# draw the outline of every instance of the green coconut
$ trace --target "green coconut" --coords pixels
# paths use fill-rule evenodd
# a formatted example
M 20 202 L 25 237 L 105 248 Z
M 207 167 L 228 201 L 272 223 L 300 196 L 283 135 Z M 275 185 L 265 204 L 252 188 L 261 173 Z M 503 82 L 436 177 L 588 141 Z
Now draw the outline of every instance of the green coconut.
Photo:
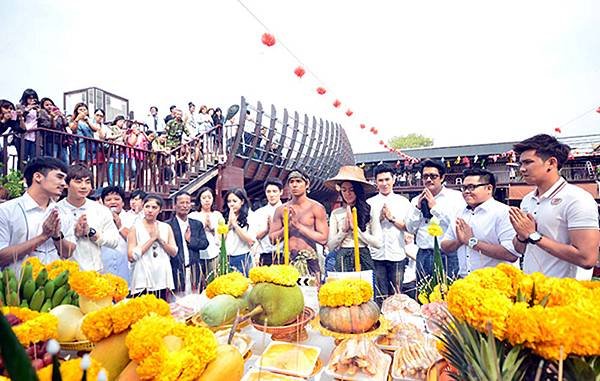
M 268 283 L 258 283 L 253 286 L 248 298 L 251 310 L 258 306 L 262 306 L 263 312 L 253 317 L 252 320 L 259 324 L 271 326 L 282 326 L 294 320 L 304 309 L 304 298 L 300 288 L 296 285 L 292 286 L 285 286 Z

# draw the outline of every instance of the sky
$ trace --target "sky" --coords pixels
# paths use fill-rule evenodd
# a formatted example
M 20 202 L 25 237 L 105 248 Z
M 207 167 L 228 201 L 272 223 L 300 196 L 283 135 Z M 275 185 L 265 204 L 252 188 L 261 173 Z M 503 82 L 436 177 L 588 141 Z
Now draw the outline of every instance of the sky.
M 144 118 L 150 105 L 158 105 L 160 114 L 165 116 L 171 103 L 184 108 L 188 102 L 226 107 L 245 96 L 248 100 L 315 116 L 342 124 L 356 153 L 382 150 L 377 141 L 414 132 L 433 138 L 435 147 L 520 140 L 537 133 L 552 133 L 560 125 L 563 137 L 600 133 L 600 114 L 593 111 L 600 106 L 600 2 L 595 0 L 549 1 L 431 0 L 427 1 L 223 0 L 206 1 L 68 0 L 2 0 L 0 34 L 6 37 L 0 62 L 0 96 L 16 102 L 25 88 L 34 88 L 41 97 L 48 96 L 62 105 L 62 92 L 94 86 L 128 98 L 138 120 Z M 265 47 L 259 39 L 266 30 L 278 40 L 273 47 Z M 301 80 L 292 73 L 300 60 L 308 72 Z M 377 137 L 359 128 L 360 122 L 380 130 Z M 268 31 L 242 6 L 240 1 L 268 27 Z M 321 85 L 329 91 L 322 97 L 314 89 Z M 343 102 L 339 110 L 331 106 L 334 99 Z M 349 107 L 355 113 L 349 118 L 343 112 Z

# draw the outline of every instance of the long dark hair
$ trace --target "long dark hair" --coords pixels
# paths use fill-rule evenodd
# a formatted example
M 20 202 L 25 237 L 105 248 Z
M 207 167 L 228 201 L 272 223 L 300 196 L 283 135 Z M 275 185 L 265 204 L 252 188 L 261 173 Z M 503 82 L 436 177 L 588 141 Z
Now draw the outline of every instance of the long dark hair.
M 19 103 L 24 106 L 25 106 L 27 105 L 27 101 L 29 97 L 33 97 L 36 101 L 37 102 L 39 102 L 39 98 L 37 93 L 35 90 L 31 89 L 25 89 L 20 99 Z
M 229 216 L 230 210 L 227 202 L 229 195 L 233 194 L 240 199 L 243 203 L 241 207 L 237 218 L 238 224 L 241 228 L 248 226 L 247 219 L 250 207 L 250 203 L 246 193 L 243 189 L 239 188 L 235 188 L 227 192 L 225 196 L 225 201 L 223 209 L 223 214 L 225 221 L 229 221 Z
M 214 211 L 215 201 L 216 201 L 215 197 L 215 193 L 213 189 L 207 186 L 204 186 L 199 190 L 197 198 L 197 207 L 199 212 L 202 211 L 201 197 L 203 193 L 208 192 L 212 195 L 213 199 L 210 210 L 211 212 Z
M 366 225 L 370 222 L 371 216 L 370 214 L 371 210 L 371 206 L 366 202 L 366 198 L 363 187 L 359 182 L 346 180 L 339 184 L 341 185 L 343 182 L 347 182 L 351 183 L 354 192 L 356 196 L 355 206 L 357 210 L 358 227 L 362 231 L 366 231 Z M 340 189 L 340 195 L 344 203 L 347 203 L 343 196 Z

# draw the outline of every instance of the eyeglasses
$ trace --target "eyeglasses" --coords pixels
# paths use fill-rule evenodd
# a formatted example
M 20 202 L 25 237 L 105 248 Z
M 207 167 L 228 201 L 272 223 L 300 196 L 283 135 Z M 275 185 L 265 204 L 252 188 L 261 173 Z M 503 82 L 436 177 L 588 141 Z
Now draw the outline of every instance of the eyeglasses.
M 440 177 L 440 175 L 436 174 L 423 174 L 422 177 L 424 179 L 429 179 L 427 178 L 434 180 Z
M 467 191 L 472 192 L 477 188 L 482 186 L 489 185 L 489 183 L 483 183 L 479 184 L 474 184 L 462 185 L 459 189 L 463 192 Z

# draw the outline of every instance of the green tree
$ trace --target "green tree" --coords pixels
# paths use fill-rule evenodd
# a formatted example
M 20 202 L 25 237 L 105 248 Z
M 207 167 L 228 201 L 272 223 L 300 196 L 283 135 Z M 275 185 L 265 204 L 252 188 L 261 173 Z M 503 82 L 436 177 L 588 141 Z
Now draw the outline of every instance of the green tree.
M 410 134 L 399 136 L 394 137 L 389 140 L 389 146 L 393 148 L 404 149 L 409 148 L 428 147 L 433 146 L 433 139 L 419 134 L 414 133 L 410 133 Z

